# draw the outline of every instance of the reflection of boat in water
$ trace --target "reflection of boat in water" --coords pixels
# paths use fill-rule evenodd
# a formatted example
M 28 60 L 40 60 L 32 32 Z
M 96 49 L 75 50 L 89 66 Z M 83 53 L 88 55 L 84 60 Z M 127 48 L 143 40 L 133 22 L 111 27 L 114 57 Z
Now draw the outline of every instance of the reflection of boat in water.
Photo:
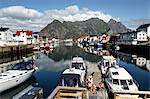
M 98 63 L 99 68 L 100 67 L 102 75 L 104 75 L 105 76 L 108 70 L 108 68 L 113 67 L 117 67 L 118 69 L 119 66 L 117 61 L 116 58 L 115 58 L 112 56 L 103 56 L 102 60 Z
M 116 92 L 120 91 L 118 92 L 133 91 L 138 91 L 138 88 L 132 77 L 124 68 L 120 67 L 118 68 L 113 67 L 109 68 L 109 69 L 107 73 L 107 78 L 105 78 L 105 81 L 108 88 L 112 93 Z
M 13 99 L 42 99 L 43 97 L 43 89 L 33 84 L 31 85 L 30 85 L 18 93 L 11 98 Z
M 0 92 L 2 92 L 15 86 L 25 81 L 32 76 L 33 73 L 37 68 L 33 62 L 34 61 L 26 61 L 28 62 L 23 62 L 15 64 L 12 69 L 0 74 Z
M 84 83 L 85 77 L 82 71 L 78 69 L 72 68 L 69 69 L 66 69 L 63 73 L 60 80 L 59 85 L 60 86 L 77 87 L 83 87 Z

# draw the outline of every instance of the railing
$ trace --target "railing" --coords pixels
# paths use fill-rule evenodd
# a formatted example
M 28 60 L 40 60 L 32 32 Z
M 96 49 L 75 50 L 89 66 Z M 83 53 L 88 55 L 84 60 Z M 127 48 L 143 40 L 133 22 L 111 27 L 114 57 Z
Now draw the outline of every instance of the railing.
M 82 99 L 86 99 L 87 98 L 86 94 L 87 96 L 86 91 L 87 93 L 86 88 L 74 87 L 69 87 L 61 86 L 57 86 L 53 91 L 48 98 L 49 99 L 56 99 L 67 98 L 80 97 Z
M 140 99 L 141 99 L 142 96 L 143 99 L 147 99 L 148 95 L 150 98 L 150 91 L 127 91 L 123 92 L 114 92 L 114 99 L 128 99 L 128 98 L 133 99 L 138 99 L 140 96 Z M 133 97 L 131 98 L 131 95 L 133 95 Z M 120 96 L 121 94 L 122 96 Z M 123 96 L 123 95 L 124 95 L 125 96 Z

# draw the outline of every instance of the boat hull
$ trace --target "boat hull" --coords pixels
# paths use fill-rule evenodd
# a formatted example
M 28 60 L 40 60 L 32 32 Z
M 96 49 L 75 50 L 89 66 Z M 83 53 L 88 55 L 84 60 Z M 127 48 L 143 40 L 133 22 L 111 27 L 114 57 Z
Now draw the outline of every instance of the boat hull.
M 26 71 L 24 74 L 20 75 L 17 76 L 11 79 L 6 80 L 8 81 L 2 82 L 0 84 L 0 93 L 9 89 L 18 85 L 22 83 L 31 77 L 33 72 L 35 71 L 33 70 L 28 70 L 30 71 Z

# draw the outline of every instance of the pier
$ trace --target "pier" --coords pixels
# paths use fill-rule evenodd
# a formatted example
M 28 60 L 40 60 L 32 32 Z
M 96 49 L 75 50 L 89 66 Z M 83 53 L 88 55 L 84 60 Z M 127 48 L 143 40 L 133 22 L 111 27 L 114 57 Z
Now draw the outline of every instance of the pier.
M 86 79 L 88 79 L 89 75 L 92 75 L 90 74 L 94 72 L 93 78 L 94 82 L 94 85 L 97 87 L 99 87 L 99 82 L 103 80 L 100 69 L 98 67 L 96 63 L 89 63 L 87 66 L 87 74 Z M 99 90 L 94 89 L 94 93 L 92 93 L 88 90 L 89 99 L 108 99 L 108 94 L 106 88 L 99 88 Z

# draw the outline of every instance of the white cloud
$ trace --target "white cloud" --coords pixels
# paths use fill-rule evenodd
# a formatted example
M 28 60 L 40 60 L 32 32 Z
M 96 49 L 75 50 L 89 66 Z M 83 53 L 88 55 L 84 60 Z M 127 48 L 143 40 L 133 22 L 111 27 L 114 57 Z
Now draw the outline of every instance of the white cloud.
M 2 13 L 0 15 L 4 17 L 9 17 L 17 19 L 30 19 L 40 17 L 42 14 L 39 12 L 35 10 L 26 8 L 22 6 L 13 6 L 9 7 L 0 9 L 0 13 Z
M 126 22 L 125 21 L 125 25 L 126 25 L 130 28 L 134 30 L 136 30 L 140 25 L 150 23 L 150 19 L 132 19 L 130 20 Z
M 39 31 L 43 28 L 49 23 L 53 21 L 55 19 L 57 19 L 61 21 L 82 21 L 86 20 L 90 18 L 96 17 L 105 21 L 106 22 L 108 22 L 111 18 L 116 19 L 111 16 L 112 15 L 104 14 L 104 13 L 100 11 L 96 11 L 90 10 L 87 8 L 79 8 L 78 6 L 74 5 L 73 6 L 69 6 L 64 9 L 55 9 L 47 10 L 43 12 L 40 12 L 36 10 L 32 9 L 26 8 L 23 6 L 12 6 L 5 8 L 1 8 L 0 11 L 0 26 L 7 26 L 12 29 L 30 29 L 34 31 Z

